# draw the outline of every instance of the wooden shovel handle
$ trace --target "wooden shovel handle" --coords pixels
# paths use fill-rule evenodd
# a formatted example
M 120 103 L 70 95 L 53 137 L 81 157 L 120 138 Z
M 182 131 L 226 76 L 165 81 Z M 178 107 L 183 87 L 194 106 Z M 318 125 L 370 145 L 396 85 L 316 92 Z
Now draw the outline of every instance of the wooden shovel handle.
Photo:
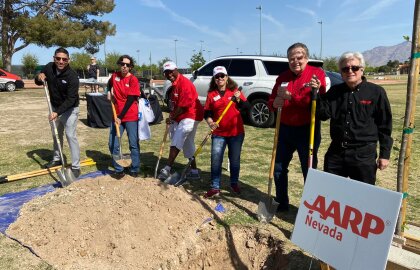
M 117 137 L 120 138 L 120 136 L 121 138 L 119 125 L 116 120 L 117 118 L 117 116 L 115 106 L 113 102 L 111 101 L 112 110 L 113 112 L 114 122 L 116 130 Z

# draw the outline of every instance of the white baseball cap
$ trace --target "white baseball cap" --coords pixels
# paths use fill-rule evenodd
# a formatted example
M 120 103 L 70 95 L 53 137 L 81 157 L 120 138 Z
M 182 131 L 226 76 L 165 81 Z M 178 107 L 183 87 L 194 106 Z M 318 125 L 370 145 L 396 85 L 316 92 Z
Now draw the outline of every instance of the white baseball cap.
M 171 61 L 168 61 L 163 64 L 163 69 L 164 71 L 169 70 L 173 70 L 177 69 L 177 67 L 175 63 Z
M 216 66 L 213 70 L 213 76 L 217 75 L 216 74 L 222 73 L 226 75 L 227 75 L 227 72 L 225 67 L 223 66 Z

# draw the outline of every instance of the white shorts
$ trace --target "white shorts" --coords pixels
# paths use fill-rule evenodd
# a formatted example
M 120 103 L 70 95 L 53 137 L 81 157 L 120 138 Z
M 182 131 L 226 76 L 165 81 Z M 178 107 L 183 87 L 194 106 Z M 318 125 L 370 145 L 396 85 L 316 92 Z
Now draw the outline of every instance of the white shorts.
M 194 155 L 195 149 L 195 145 L 194 141 L 196 132 L 199 122 L 189 118 L 181 120 L 178 124 L 178 122 L 174 122 L 170 125 L 169 134 L 171 141 L 171 146 L 175 146 L 179 150 L 183 149 L 184 157 L 190 158 Z

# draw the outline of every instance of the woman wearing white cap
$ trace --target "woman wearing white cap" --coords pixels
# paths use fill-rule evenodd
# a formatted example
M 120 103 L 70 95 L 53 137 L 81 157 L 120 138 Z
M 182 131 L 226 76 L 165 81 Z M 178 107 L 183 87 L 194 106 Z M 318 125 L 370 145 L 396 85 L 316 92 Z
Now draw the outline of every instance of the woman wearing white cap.
M 228 75 L 225 67 L 221 66 L 216 66 L 213 71 L 213 76 L 210 83 L 206 102 L 204 108 L 204 118 L 209 126 L 213 131 L 212 137 L 211 158 L 211 181 L 212 179 L 211 189 L 203 197 L 210 198 L 220 193 L 220 185 L 223 157 L 227 145 L 228 148 L 228 156 L 230 163 L 230 182 L 231 190 L 238 195 L 240 191 L 239 183 L 240 159 L 241 150 L 245 135 L 243 122 L 240 111 L 241 108 L 245 108 L 248 104 L 244 95 L 238 90 L 238 86 Z M 234 102 L 227 111 L 219 123 L 216 123 L 220 116 L 231 101 Z

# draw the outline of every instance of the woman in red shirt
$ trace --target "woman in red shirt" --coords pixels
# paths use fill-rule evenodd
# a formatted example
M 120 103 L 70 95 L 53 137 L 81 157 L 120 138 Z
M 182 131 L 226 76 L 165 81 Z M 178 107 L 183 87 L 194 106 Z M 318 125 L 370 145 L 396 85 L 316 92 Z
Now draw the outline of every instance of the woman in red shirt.
M 211 176 L 212 182 L 211 189 L 203 197 L 210 198 L 220 193 L 220 183 L 223 159 L 226 146 L 228 147 L 228 156 L 230 163 L 230 184 L 232 191 L 239 195 L 240 189 L 238 184 L 240 167 L 240 158 L 241 150 L 244 139 L 244 128 L 243 121 L 241 116 L 240 109 L 247 107 L 246 97 L 238 90 L 237 85 L 227 74 L 225 67 L 221 66 L 216 66 L 213 71 L 213 76 L 210 83 L 206 102 L 204 108 L 204 118 L 209 126 L 213 131 L 212 137 L 211 158 Z M 217 121 L 231 100 L 233 103 L 218 124 Z

